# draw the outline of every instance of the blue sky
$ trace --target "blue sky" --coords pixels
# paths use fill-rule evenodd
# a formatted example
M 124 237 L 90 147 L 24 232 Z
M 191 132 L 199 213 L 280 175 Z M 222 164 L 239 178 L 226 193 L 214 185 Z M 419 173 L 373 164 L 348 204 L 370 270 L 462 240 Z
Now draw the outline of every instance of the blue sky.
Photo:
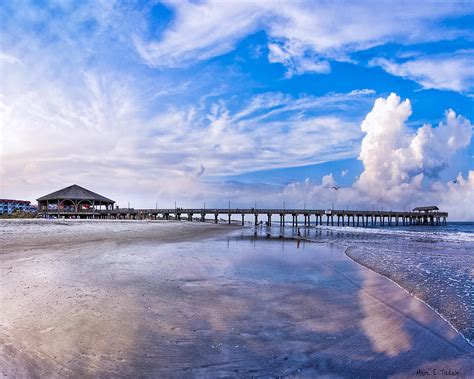
M 0 38 L 2 161 L 1 197 L 34 198 L 75 182 L 124 203 L 130 201 L 137 206 L 168 205 L 176 200 L 186 206 L 208 203 L 227 204 L 229 197 L 240 206 L 257 197 L 270 206 L 282 203 L 310 204 L 323 209 L 333 202 L 366 207 L 373 203 L 396 207 L 412 203 L 431 201 L 445 206 L 461 219 L 474 218 L 474 212 L 455 199 L 474 200 L 474 152 L 471 121 L 474 117 L 474 7 L 472 2 L 388 2 L 309 2 L 155 1 L 55 1 L 4 2 L 0 7 L 3 31 Z M 331 187 L 342 186 L 335 194 Z

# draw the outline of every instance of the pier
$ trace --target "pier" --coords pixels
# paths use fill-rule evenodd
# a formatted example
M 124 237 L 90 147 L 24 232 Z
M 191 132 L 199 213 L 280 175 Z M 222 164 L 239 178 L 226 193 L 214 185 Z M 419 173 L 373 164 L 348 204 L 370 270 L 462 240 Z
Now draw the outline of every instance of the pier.
M 165 220 L 194 221 L 212 221 L 216 223 L 223 222 L 231 223 L 238 222 L 244 225 L 246 216 L 250 215 L 254 224 L 264 223 L 269 226 L 276 224 L 282 226 L 290 224 L 294 226 L 315 226 L 319 225 L 334 226 L 347 226 L 358 227 L 381 226 L 435 225 L 446 225 L 448 213 L 437 211 L 385 211 L 298 209 L 240 209 L 216 208 L 212 209 L 196 208 L 140 209 L 128 208 L 118 208 L 105 210 L 99 209 L 77 210 L 68 211 L 62 210 L 43 210 L 38 213 L 43 216 L 49 216 L 69 218 L 140 220 L 156 220 L 161 219 Z
M 120 208 L 114 205 L 115 201 L 77 185 L 72 185 L 37 199 L 38 203 L 38 217 L 44 217 L 94 219 L 151 220 L 174 220 L 201 221 L 226 222 L 230 224 L 234 221 L 244 225 L 246 216 L 256 225 L 263 224 L 270 226 L 276 222 L 281 226 L 291 223 L 292 227 L 313 225 L 367 227 L 372 226 L 446 225 L 448 213 L 439 211 L 438 207 L 434 206 L 416 207 L 412 211 L 360 210 L 326 209 L 316 209 L 238 208 L 182 208 L 178 207 L 162 209 L 157 208 L 149 209 Z

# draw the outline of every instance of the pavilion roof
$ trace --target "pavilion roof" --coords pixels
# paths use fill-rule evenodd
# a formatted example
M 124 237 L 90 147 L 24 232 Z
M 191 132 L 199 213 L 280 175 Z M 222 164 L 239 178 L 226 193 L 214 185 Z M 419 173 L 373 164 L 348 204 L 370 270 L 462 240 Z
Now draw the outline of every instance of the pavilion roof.
M 41 201 L 63 199 L 86 200 L 93 200 L 102 202 L 107 203 L 114 203 L 116 202 L 80 186 L 75 184 L 44 196 L 37 199 L 37 201 Z
M 440 209 L 436 206 L 423 206 L 421 207 L 416 207 L 412 210 L 415 211 L 437 211 Z

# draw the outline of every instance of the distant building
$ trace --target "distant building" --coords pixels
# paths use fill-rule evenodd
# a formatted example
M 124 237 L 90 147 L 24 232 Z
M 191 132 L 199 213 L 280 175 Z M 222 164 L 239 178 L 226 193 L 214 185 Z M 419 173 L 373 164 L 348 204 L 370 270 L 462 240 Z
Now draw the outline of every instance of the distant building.
M 32 213 L 36 212 L 36 207 L 32 205 L 30 201 L 23 200 L 7 199 L 0 199 L 0 214 L 11 214 L 17 211 L 24 212 L 28 212 Z
M 69 216 L 73 215 L 82 216 L 86 216 L 100 210 L 113 210 L 114 206 L 114 201 L 87 189 L 77 185 L 72 185 L 44 196 L 37 199 L 38 203 L 38 211 L 40 215 L 48 215 Z

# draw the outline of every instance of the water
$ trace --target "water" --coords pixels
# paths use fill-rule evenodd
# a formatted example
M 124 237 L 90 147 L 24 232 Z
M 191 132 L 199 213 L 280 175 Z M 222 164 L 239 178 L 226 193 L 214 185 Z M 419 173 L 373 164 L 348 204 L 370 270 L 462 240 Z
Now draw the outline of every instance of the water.
M 322 226 L 306 228 L 300 226 L 302 237 L 310 241 L 319 242 L 335 243 L 345 247 L 346 255 L 355 261 L 389 278 L 413 295 L 430 306 L 451 324 L 469 342 L 474 346 L 474 223 L 453 223 L 443 226 L 411 226 L 362 228 Z M 287 226 L 283 228 L 273 226 L 271 227 L 258 227 L 255 231 L 259 235 L 296 237 L 297 229 Z
M 443 299 L 438 308 L 464 335 L 469 336 L 472 316 L 472 272 L 466 269 L 472 266 L 472 232 L 461 225 L 450 225 L 446 228 L 368 229 L 346 228 L 301 228 L 303 240 L 289 240 L 280 236 L 295 238 L 297 230 L 290 228 L 229 228 L 224 224 L 213 231 L 213 225 L 138 221 L 44 220 L 14 221 L 0 221 L 0 300 L 2 314 L 0 326 L 0 366 L 5 376 L 93 377 L 128 376 L 153 377 L 281 377 L 412 377 L 420 369 L 457 369 L 466 378 L 472 370 L 472 360 L 459 336 L 413 298 L 393 289 L 384 279 L 348 259 L 343 251 L 359 262 L 394 278 L 409 291 L 411 284 L 434 308 L 437 299 Z M 200 235 L 211 240 L 193 240 Z M 226 229 L 233 234 L 223 236 Z

